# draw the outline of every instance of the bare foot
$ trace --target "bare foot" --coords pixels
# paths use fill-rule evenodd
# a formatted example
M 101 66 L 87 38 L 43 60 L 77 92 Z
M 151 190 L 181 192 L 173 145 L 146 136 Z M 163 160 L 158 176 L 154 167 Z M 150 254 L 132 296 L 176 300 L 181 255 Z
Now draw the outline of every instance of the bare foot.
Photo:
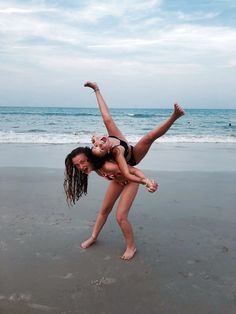
M 175 118 L 176 119 L 177 119 L 185 114 L 185 113 L 182 107 L 176 103 L 174 105 L 174 110 L 173 115 Z
M 84 87 L 89 87 L 93 89 L 94 91 L 98 91 L 99 89 L 98 85 L 94 82 L 87 81 L 84 85 Z
M 84 249 L 86 249 L 96 242 L 96 237 L 95 239 L 92 235 L 90 238 L 85 241 L 81 243 L 80 247 Z
M 121 259 L 125 260 L 129 260 L 133 258 L 136 252 L 136 248 L 127 248 L 123 255 L 122 254 Z

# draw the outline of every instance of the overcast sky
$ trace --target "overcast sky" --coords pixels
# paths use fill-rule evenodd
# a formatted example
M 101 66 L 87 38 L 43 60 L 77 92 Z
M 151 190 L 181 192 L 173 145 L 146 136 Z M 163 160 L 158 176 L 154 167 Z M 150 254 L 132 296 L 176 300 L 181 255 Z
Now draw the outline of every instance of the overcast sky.
M 11 1 L 0 0 L 0 106 L 15 106 L 95 106 L 95 99 L 93 94 L 82 86 L 85 80 L 90 80 L 98 82 L 110 107 L 152 107 L 163 108 L 172 107 L 173 102 L 178 101 L 186 108 L 236 108 L 236 0 L 135 0 L 121 0 L 33 1 Z

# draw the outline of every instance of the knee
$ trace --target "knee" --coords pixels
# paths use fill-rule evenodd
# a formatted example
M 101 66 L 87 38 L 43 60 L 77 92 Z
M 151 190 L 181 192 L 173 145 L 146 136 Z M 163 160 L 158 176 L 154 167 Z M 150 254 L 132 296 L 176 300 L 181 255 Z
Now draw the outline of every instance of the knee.
M 153 142 L 153 132 L 151 131 L 149 132 L 144 136 L 143 140 L 143 144 L 148 145 Z
M 154 137 L 154 133 L 155 132 L 152 131 L 148 132 L 146 141 L 148 142 L 146 143 L 149 143 L 153 141 Z
M 112 209 L 111 207 L 105 207 L 100 210 L 100 215 L 104 217 L 108 217 L 108 216 L 110 213 Z
M 127 216 L 123 214 L 117 214 L 116 217 L 117 222 L 120 226 L 121 225 L 125 222 L 127 221 Z

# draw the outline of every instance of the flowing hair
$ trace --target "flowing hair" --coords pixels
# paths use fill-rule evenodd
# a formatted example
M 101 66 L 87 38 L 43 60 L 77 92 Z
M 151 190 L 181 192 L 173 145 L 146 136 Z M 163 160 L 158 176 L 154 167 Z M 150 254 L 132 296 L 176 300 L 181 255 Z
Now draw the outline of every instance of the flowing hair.
M 83 194 L 87 195 L 88 181 L 88 175 L 75 167 L 72 161 L 73 158 L 81 154 L 85 154 L 88 160 L 92 165 L 95 170 L 101 168 L 105 162 L 105 159 L 93 155 L 91 149 L 88 147 L 78 147 L 68 154 L 65 160 L 64 184 L 64 189 L 68 205 L 71 206 L 83 196 Z

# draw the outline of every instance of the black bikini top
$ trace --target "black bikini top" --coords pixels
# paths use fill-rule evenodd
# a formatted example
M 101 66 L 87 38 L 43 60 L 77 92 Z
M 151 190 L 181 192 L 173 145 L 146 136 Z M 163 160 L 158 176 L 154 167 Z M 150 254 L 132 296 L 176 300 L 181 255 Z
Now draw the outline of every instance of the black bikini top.
M 124 149 L 124 151 L 125 149 L 124 154 L 125 159 L 128 155 L 129 153 L 129 148 L 128 144 L 124 141 L 115 136 L 111 136 L 113 135 L 109 136 L 109 138 L 114 138 L 120 141 L 120 144 L 116 146 L 118 146 L 121 145 Z

